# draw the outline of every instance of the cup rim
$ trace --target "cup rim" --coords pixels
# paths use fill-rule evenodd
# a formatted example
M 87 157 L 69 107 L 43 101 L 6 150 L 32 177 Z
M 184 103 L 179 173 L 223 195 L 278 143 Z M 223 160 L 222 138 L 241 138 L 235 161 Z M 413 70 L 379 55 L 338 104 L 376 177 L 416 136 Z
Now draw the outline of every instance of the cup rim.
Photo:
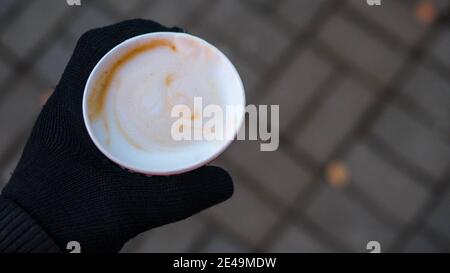
M 212 161 L 225 151 L 234 140 L 235 137 L 239 131 L 245 118 L 245 113 L 243 112 L 237 123 L 236 130 L 233 134 L 233 138 L 227 139 L 217 147 L 220 147 L 204 159 L 191 164 L 186 164 L 186 166 L 172 169 L 167 171 L 156 171 L 148 170 L 133 166 L 110 153 L 102 144 L 95 135 L 89 121 L 88 114 L 88 105 L 87 107 L 88 94 L 92 88 L 88 88 L 93 84 L 91 83 L 99 71 L 102 64 L 109 56 L 115 54 L 118 49 L 128 45 L 138 40 L 163 35 L 184 36 L 198 41 L 211 47 L 230 65 L 232 72 L 237 78 L 241 97 L 242 105 L 244 108 L 246 104 L 245 89 L 243 83 L 238 71 L 235 66 L 223 52 L 215 46 L 203 39 L 194 35 L 182 32 L 152 32 L 135 36 L 123 41 L 108 51 L 97 63 L 92 70 L 84 87 L 82 105 L 82 110 L 85 126 L 91 139 L 104 156 L 118 165 L 130 171 L 148 175 L 174 175 L 194 170 L 203 166 Z

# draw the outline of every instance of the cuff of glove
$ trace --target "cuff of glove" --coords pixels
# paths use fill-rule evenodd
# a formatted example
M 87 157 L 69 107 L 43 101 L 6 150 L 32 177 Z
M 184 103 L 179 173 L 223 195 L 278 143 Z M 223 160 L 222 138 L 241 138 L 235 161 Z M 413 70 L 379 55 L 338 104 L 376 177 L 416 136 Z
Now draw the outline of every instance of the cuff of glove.
M 61 252 L 59 248 L 49 236 L 31 217 L 28 213 L 27 213 L 15 203 L 1 196 L 0 197 L 0 253 L 11 253 L 15 252 L 19 253 L 32 252 L 50 253 L 51 252 Z

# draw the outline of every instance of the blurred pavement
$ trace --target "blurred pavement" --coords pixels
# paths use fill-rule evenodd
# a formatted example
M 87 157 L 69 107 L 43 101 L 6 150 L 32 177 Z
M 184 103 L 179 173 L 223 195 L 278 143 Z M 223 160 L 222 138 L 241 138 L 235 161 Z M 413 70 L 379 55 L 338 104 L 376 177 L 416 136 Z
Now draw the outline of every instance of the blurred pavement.
M 363 0 L 139 0 L 81 1 L 82 6 L 68 6 L 64 0 L 27 1 L 0 0 L 0 188 L 8 181 L 39 110 L 58 81 L 80 35 L 89 29 L 136 17 L 151 19 L 169 26 L 176 25 L 213 43 L 226 53 L 236 65 L 245 83 L 249 104 L 280 104 L 281 142 L 279 151 L 260 153 L 258 142 L 235 142 L 214 164 L 223 166 L 234 176 L 235 193 L 231 200 L 183 221 L 146 232 L 127 244 L 123 252 L 242 252 L 249 251 L 284 252 L 366 252 L 366 243 L 373 240 L 379 241 L 383 252 L 450 252 L 450 35 L 449 0 L 382 0 L 382 7 L 371 7 Z

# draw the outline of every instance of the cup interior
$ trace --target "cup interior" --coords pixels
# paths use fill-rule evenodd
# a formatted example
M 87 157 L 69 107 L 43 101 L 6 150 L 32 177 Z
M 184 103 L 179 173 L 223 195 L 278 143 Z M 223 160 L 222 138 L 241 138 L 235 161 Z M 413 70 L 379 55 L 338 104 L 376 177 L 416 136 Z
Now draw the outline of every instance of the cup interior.
M 137 46 L 157 40 L 165 39 L 174 41 L 178 39 L 195 42 L 221 60 L 220 83 L 228 86 L 221 96 L 225 105 L 245 107 L 245 93 L 242 81 L 236 69 L 229 59 L 218 49 L 201 38 L 185 33 L 163 32 L 145 34 L 128 39 L 110 50 L 97 64 L 91 72 L 85 87 L 82 106 L 85 125 L 92 140 L 100 151 L 111 160 L 121 166 L 132 171 L 150 175 L 172 175 L 195 169 L 204 165 L 222 153 L 233 140 L 229 138 L 221 140 L 199 142 L 195 145 L 189 145 L 166 149 L 156 149 L 141 151 L 132 147 L 124 141 L 117 141 L 111 142 L 111 134 L 116 138 L 114 125 L 106 125 L 99 120 L 92 120 L 92 105 L 89 101 L 98 86 L 97 82 L 116 64 L 121 57 L 134 50 Z M 244 117 L 244 112 L 242 111 L 232 118 L 236 126 L 231 135 L 235 135 L 242 124 Z M 109 100 L 107 96 L 104 104 L 109 105 Z

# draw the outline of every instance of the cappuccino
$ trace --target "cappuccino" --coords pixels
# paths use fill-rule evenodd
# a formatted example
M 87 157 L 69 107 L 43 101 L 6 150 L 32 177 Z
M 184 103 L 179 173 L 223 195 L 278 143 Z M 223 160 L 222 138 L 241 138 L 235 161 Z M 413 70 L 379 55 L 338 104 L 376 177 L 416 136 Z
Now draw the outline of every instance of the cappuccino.
M 171 130 L 177 118 L 170 115 L 174 106 L 183 105 L 191 109 L 189 118 L 191 129 L 180 126 L 178 130 L 201 131 L 205 129 L 197 125 L 202 123 L 202 109 L 194 109 L 194 98 L 201 98 L 205 105 L 216 105 L 224 109 L 229 105 L 245 105 L 244 91 L 240 77 L 232 64 L 218 49 L 201 39 L 188 34 L 163 32 L 146 34 L 132 38 L 117 46 L 104 56 L 94 69 L 86 85 L 83 104 L 83 112 L 88 131 L 96 146 L 108 157 L 120 165 L 132 170 L 149 174 L 171 174 L 186 171 L 203 165 L 224 150 L 231 140 L 226 139 L 210 141 L 202 140 L 177 140 L 172 137 Z M 237 130 L 242 121 L 242 117 L 238 117 L 235 121 Z

